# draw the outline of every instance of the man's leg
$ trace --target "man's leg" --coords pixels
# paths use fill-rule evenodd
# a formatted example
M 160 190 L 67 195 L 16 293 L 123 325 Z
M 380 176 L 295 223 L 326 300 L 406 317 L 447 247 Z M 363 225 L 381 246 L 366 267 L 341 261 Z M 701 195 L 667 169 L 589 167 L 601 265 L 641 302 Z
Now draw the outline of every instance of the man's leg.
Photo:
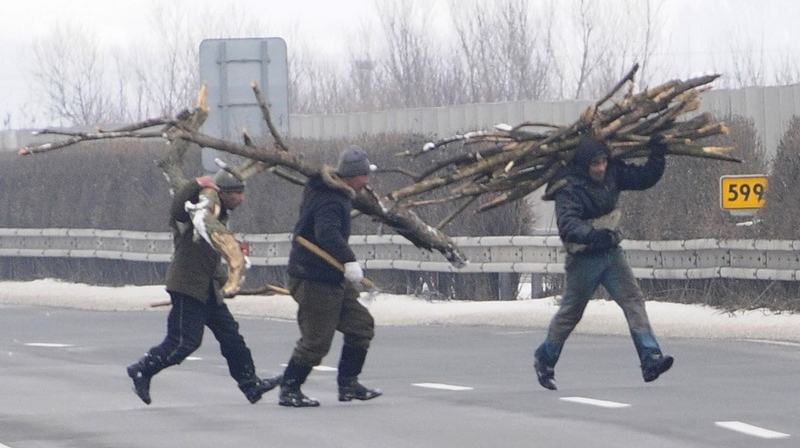
M 654 380 L 672 366 L 674 359 L 670 356 L 664 356 L 652 330 L 646 310 L 643 294 L 627 262 L 621 249 L 617 248 L 610 254 L 611 260 L 609 268 L 604 275 L 602 283 L 612 297 L 622 309 L 625 315 L 633 342 L 640 360 L 644 381 L 649 382 Z
M 319 402 L 309 398 L 301 392 L 300 387 L 305 381 L 312 368 L 320 363 L 329 350 L 338 324 L 344 293 L 343 288 L 336 285 L 292 278 L 289 283 L 290 290 L 294 299 L 298 304 L 297 320 L 301 335 L 297 343 L 283 376 L 279 404 L 283 406 L 298 407 L 311 407 L 318 406 Z
M 558 310 L 553 317 L 549 326 L 547 339 L 534 352 L 534 366 L 539 384 L 546 388 L 553 390 L 558 389 L 554 380 L 554 368 L 560 356 L 564 343 L 581 319 L 586 306 L 598 286 L 604 265 L 603 260 L 597 255 L 568 255 L 565 265 L 566 276 L 566 287 Z
M 348 285 L 345 289 L 344 298 L 340 316 L 338 330 L 344 334 L 344 342 L 339 362 L 337 380 L 339 391 L 339 401 L 368 400 L 383 395 L 380 390 L 370 389 L 360 384 L 357 377 L 361 373 L 366 357 L 370 342 L 374 336 L 374 320 L 369 312 L 358 300 L 359 293 L 353 287 Z
M 150 349 L 143 358 L 127 367 L 127 372 L 133 381 L 135 392 L 146 405 L 152 403 L 149 391 L 151 378 L 160 371 L 169 366 L 180 363 L 200 346 L 202 339 L 205 316 L 204 304 L 198 300 L 179 293 L 170 292 L 172 307 L 168 316 L 167 327 L 167 334 L 162 343 Z
M 251 352 L 247 346 L 244 339 L 239 330 L 239 324 L 234 318 L 225 304 L 218 304 L 211 300 L 207 305 L 208 313 L 207 324 L 220 344 L 221 352 L 227 362 L 230 374 L 236 381 L 238 386 L 250 403 L 255 403 L 259 401 L 263 394 L 276 387 L 280 381 L 278 377 L 266 379 L 262 379 L 257 376 Z

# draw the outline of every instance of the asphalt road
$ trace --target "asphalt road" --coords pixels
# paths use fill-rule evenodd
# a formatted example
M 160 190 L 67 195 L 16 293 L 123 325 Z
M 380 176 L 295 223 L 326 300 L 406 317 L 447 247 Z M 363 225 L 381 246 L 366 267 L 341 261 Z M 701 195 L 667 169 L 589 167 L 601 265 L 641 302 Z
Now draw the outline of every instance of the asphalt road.
M 38 307 L 1 306 L 0 321 L 0 448 L 65 447 L 442 447 L 800 447 L 800 393 L 795 383 L 800 379 L 800 345 L 750 341 L 678 339 L 661 340 L 663 349 L 676 357 L 674 369 L 653 384 L 643 384 L 631 340 L 625 337 L 573 335 L 556 370 L 560 391 L 548 391 L 537 385 L 531 365 L 531 352 L 544 335 L 542 330 L 454 326 L 379 327 L 362 379 L 366 385 L 381 388 L 386 395 L 368 402 L 339 403 L 336 399 L 336 372 L 329 368 L 313 372 L 303 390 L 323 403 L 316 409 L 289 409 L 278 406 L 276 390 L 251 406 L 236 388 L 210 331 L 194 357 L 157 375 L 152 386 L 153 405 L 145 406 L 134 394 L 123 368 L 164 337 L 166 312 L 98 312 Z M 281 371 L 298 335 L 294 322 L 240 318 L 241 327 L 262 376 Z M 340 338 L 322 366 L 336 367 Z

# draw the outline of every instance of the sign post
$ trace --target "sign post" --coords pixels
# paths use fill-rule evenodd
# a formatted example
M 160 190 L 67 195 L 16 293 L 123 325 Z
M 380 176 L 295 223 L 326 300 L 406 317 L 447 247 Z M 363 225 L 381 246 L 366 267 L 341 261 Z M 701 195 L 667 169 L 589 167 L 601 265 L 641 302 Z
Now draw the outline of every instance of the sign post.
M 209 116 L 201 129 L 205 133 L 223 139 L 238 139 L 245 128 L 255 140 L 266 139 L 269 133 L 251 87 L 251 82 L 256 81 L 266 97 L 274 124 L 283 136 L 287 136 L 289 127 L 287 47 L 283 38 L 260 38 L 206 39 L 201 42 L 199 52 L 200 80 L 208 85 Z M 206 171 L 215 172 L 219 169 L 213 161 L 215 157 L 220 157 L 220 152 L 210 148 L 202 148 L 202 164 Z

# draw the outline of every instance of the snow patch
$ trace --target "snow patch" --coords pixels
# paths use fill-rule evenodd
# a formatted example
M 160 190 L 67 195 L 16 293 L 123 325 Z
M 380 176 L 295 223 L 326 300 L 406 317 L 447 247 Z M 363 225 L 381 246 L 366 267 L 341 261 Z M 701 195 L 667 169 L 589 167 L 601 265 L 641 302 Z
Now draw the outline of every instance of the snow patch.
M 509 301 L 430 301 L 407 295 L 379 294 L 371 301 L 370 310 L 379 326 L 432 325 L 481 325 L 545 330 L 558 307 L 558 298 Z M 731 313 L 706 306 L 658 302 L 647 302 L 647 308 L 654 330 L 659 337 L 728 338 L 800 342 L 800 314 L 770 312 L 766 310 L 743 311 Z M 108 311 L 153 310 L 164 313 L 169 307 L 153 309 L 149 305 L 169 298 L 162 285 L 110 287 L 70 283 L 48 279 L 25 282 L 0 282 L 0 304 L 49 306 Z M 629 335 L 628 328 L 621 310 L 613 301 L 592 300 L 587 307 L 583 319 L 575 331 L 580 334 Z M 239 315 L 290 320 L 296 319 L 296 304 L 289 296 L 275 295 L 271 296 L 244 296 L 226 301 L 232 312 Z

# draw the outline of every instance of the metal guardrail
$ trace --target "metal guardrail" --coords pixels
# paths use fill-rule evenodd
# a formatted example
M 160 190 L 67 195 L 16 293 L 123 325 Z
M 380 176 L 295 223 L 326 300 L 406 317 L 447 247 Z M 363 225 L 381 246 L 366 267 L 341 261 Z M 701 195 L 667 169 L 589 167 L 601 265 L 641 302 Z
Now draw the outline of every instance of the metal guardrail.
M 635 276 L 639 278 L 673 279 L 735 278 L 739 279 L 800 281 L 800 240 L 734 240 L 694 239 L 666 241 L 643 241 L 625 240 L 622 244 Z M 367 269 L 392 269 L 418 271 L 475 273 L 512 273 L 562 274 L 565 255 L 558 236 L 523 236 L 459 237 L 453 238 L 471 262 L 465 267 L 458 270 L 436 253 L 419 249 L 398 235 L 383 236 L 360 235 L 351 237 L 350 243 L 359 260 L 364 262 Z M 95 258 L 164 263 L 169 261 L 172 253 L 172 238 L 170 233 L 88 229 L 24 229 L 0 228 L 0 257 L 34 257 Z M 287 265 L 292 235 L 285 234 L 249 234 L 244 237 L 250 244 L 252 264 L 260 266 L 283 266 Z

